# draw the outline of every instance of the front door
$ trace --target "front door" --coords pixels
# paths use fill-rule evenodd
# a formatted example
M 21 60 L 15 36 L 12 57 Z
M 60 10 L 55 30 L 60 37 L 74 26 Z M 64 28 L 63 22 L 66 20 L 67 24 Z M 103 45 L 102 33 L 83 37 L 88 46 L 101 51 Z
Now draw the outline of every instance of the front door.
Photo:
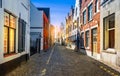
M 92 55 L 96 57 L 97 55 L 97 28 L 93 29 L 92 30 Z

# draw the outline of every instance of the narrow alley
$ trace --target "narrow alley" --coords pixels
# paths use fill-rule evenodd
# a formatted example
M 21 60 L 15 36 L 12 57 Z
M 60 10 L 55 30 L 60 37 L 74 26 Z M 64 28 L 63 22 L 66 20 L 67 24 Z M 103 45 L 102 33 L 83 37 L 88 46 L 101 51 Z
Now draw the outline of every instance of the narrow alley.
M 83 54 L 78 52 L 74 52 L 73 50 L 70 50 L 64 47 L 65 46 L 59 46 L 61 45 L 57 44 L 54 46 L 46 52 L 42 52 L 39 54 L 34 54 L 28 61 L 21 64 L 22 65 L 17 67 L 19 68 L 17 68 L 5 76 L 119 76 L 119 73 L 118 73 L 112 69 L 105 65 L 87 56 Z

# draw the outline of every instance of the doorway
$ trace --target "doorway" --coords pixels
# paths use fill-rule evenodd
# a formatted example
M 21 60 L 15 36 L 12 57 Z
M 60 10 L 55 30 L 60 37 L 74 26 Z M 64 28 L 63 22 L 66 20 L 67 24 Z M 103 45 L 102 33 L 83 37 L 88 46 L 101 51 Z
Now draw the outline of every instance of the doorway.
M 97 55 L 97 28 L 93 28 L 95 29 L 92 29 L 92 56 L 96 57 Z

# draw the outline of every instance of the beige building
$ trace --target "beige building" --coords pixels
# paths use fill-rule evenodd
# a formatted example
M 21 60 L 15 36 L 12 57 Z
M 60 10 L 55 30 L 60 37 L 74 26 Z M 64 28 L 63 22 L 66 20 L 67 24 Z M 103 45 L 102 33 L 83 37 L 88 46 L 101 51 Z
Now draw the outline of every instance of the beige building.
M 74 13 L 74 9 L 75 8 L 71 7 L 70 12 L 69 12 L 67 17 L 66 18 L 66 42 L 67 44 L 71 42 L 72 40 L 72 34 L 71 36 L 72 30 L 74 30 L 76 26 L 73 26 L 73 19 Z
M 120 45 L 119 47 L 120 43 L 120 20 L 119 22 L 120 18 L 120 1 L 118 0 L 101 0 L 101 9 L 100 24 L 100 28 L 101 30 L 100 35 L 101 39 L 100 41 L 101 45 L 100 43 L 101 47 L 100 49 L 101 51 L 101 59 L 105 62 L 111 65 L 118 66 L 116 67 L 120 66 Z
M 53 45 L 55 41 L 55 29 L 54 25 L 51 24 L 50 27 L 50 46 L 54 46 Z

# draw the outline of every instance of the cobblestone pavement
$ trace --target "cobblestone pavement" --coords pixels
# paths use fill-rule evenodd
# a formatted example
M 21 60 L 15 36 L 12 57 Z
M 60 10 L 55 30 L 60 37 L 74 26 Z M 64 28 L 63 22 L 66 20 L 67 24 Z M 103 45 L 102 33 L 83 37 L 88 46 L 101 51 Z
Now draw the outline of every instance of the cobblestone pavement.
M 36 54 L 31 57 L 30 60 L 25 63 L 22 63 L 20 67 L 19 65 L 18 68 L 17 68 L 5 76 L 120 76 L 120 74 L 107 66 L 87 56 L 78 52 L 75 52 L 72 50 L 67 49 L 63 46 L 55 45 L 55 46 L 46 52 L 42 52 L 41 54 Z

